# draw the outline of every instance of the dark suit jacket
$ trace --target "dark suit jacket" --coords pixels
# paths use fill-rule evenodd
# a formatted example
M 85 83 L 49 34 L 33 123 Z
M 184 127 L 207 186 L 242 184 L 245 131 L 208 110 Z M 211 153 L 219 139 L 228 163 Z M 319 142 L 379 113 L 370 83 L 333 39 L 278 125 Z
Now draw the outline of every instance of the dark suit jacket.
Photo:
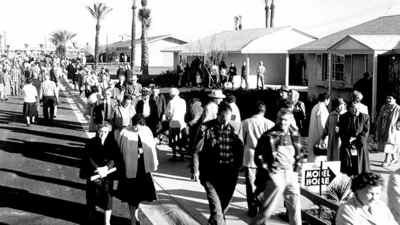
M 155 100 L 150 98 L 149 100 L 150 114 L 146 119 L 145 117 L 146 123 L 146 124 L 152 131 L 154 135 L 159 124 L 161 119 L 159 115 L 157 104 Z M 144 100 L 140 100 L 136 105 L 136 113 L 139 114 L 143 114 L 143 112 Z

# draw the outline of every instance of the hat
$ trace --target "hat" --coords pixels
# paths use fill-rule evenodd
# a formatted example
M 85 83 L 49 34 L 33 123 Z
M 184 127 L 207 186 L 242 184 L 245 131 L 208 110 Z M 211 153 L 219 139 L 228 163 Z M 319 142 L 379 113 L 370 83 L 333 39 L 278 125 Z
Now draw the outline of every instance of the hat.
M 224 99 L 226 97 L 223 93 L 222 90 L 218 89 L 214 89 L 216 90 L 212 90 L 210 94 L 208 96 L 211 98 Z
M 148 88 L 146 87 L 142 89 L 142 95 L 145 96 L 150 95 L 151 94 L 151 90 Z
M 176 88 L 172 88 L 169 90 L 169 94 L 172 96 L 176 96 L 179 95 L 179 90 Z
M 282 85 L 280 89 L 281 92 L 289 92 L 290 90 L 288 86 L 284 85 Z

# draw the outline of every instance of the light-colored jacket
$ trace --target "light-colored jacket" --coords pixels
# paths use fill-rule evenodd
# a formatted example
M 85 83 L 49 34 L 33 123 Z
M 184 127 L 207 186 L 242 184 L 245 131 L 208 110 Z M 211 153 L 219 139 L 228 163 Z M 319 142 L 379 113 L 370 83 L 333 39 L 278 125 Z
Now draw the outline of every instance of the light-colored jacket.
M 156 142 L 150 129 L 146 126 L 137 125 L 139 131 L 135 131 L 131 128 L 124 128 L 120 133 L 117 142 L 121 152 L 125 170 L 125 175 L 128 179 L 132 178 L 136 178 L 138 167 L 138 161 L 139 157 L 138 144 L 139 136 L 141 141 L 142 145 L 144 161 L 144 168 L 146 173 L 152 172 L 158 170 L 158 160 L 156 150 Z
M 317 144 L 321 137 L 324 131 L 327 119 L 328 119 L 329 113 L 328 109 L 325 103 L 321 102 L 320 102 L 314 106 L 311 113 L 309 129 L 308 146 L 307 151 L 308 149 L 308 158 L 309 162 L 314 162 L 315 158 L 313 151 L 314 146 Z
M 396 171 L 392 172 L 391 176 L 389 177 L 388 190 L 388 205 L 394 217 L 398 224 L 400 224 L 400 168 Z
M 383 201 L 378 200 L 370 206 L 372 211 L 370 213 L 366 206 L 361 205 L 357 199 L 354 197 L 349 200 L 349 201 L 345 203 L 340 206 L 336 215 L 336 225 L 397 225 L 389 209 Z
M 239 133 L 239 137 L 244 144 L 244 149 L 243 166 L 251 168 L 256 168 L 256 165 L 254 161 L 254 156 L 256 145 L 257 147 L 258 140 L 261 136 L 264 133 L 275 126 L 273 122 L 267 119 L 263 116 L 257 114 L 243 121 L 240 128 Z
M 170 100 L 167 106 L 166 116 L 170 122 L 168 126 L 176 128 L 179 127 L 182 129 L 186 127 L 185 119 L 186 109 L 186 101 L 178 96 L 176 96 Z
M 379 146 L 380 150 L 382 150 L 384 144 L 400 145 L 400 131 L 397 127 L 397 123 L 400 123 L 400 106 L 396 104 L 396 105 L 392 106 L 394 108 L 390 109 L 391 106 L 386 104 L 381 108 L 377 121 L 376 130 L 376 136 Z M 386 116 L 385 118 L 386 111 L 390 111 Z

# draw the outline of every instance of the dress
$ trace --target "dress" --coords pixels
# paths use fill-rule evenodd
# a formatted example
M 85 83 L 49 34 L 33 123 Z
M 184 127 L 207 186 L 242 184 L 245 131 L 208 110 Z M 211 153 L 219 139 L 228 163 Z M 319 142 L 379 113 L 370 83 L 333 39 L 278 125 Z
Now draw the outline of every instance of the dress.
M 349 112 L 348 112 L 341 116 L 339 123 L 339 135 L 341 139 L 342 143 L 340 150 L 341 172 L 342 172 L 350 176 L 359 174 L 363 172 L 369 172 L 369 155 L 367 147 L 367 141 L 370 125 L 369 116 L 365 114 L 359 113 L 359 115 L 353 115 Z M 351 141 L 352 137 L 355 140 Z
M 144 158 L 145 158 L 143 153 L 138 155 L 137 166 L 137 172 L 135 178 L 124 178 L 120 180 L 118 187 L 118 197 L 122 200 L 120 201 L 126 202 L 131 205 L 138 206 L 140 202 L 145 201 L 151 202 L 157 199 L 155 188 L 152 176 L 150 172 L 146 173 L 145 166 Z M 141 138 L 139 136 L 138 143 L 138 149 L 142 148 Z
M 95 180 L 96 181 L 89 181 L 91 176 L 95 175 L 94 171 L 95 171 L 97 167 L 107 166 L 109 169 L 114 168 L 117 149 L 117 146 L 112 134 L 113 133 L 109 133 L 105 140 L 103 145 L 100 138 L 96 136 L 90 140 L 86 147 L 86 155 L 84 159 L 81 167 L 80 176 L 82 178 L 87 179 L 86 196 L 87 203 L 88 207 L 95 207 L 96 205 L 103 209 L 107 210 L 112 209 L 112 201 L 113 179 L 116 175 L 112 174 L 104 178 Z
M 400 130 L 395 127 L 400 118 L 400 106 L 396 104 L 391 105 L 386 103 L 381 109 L 377 121 L 376 132 L 376 136 L 378 143 L 378 150 L 382 150 L 386 153 L 395 153 L 395 150 L 399 148 L 400 142 Z
M 314 106 L 311 113 L 309 129 L 308 146 L 308 159 L 311 163 L 312 162 L 316 159 L 315 158 L 313 150 L 314 147 L 320 139 L 322 134 L 323 134 L 328 116 L 329 116 L 329 112 L 325 103 L 321 102 L 318 103 L 318 104 Z
M 339 112 L 334 111 L 332 112 L 331 112 L 327 120 L 323 137 L 328 136 L 327 155 L 327 161 L 338 161 L 340 160 L 339 155 L 340 143 L 341 143 L 338 130 L 337 129 L 338 124 L 340 116 Z

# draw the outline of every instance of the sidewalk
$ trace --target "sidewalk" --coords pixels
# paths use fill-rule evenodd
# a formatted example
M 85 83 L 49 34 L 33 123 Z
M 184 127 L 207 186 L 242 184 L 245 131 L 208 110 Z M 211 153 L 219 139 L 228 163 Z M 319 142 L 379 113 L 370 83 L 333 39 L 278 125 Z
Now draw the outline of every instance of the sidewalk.
M 189 157 L 183 161 L 173 162 L 169 161 L 171 154 L 169 147 L 164 145 L 158 145 L 159 169 L 153 175 L 159 200 L 149 204 L 142 204 L 141 209 L 144 217 L 147 218 L 149 224 L 159 225 L 170 224 L 195 225 L 206 224 L 210 214 L 206 197 L 205 191 L 201 184 L 190 180 Z M 227 215 L 227 224 L 232 225 L 244 225 L 249 223 L 251 219 L 247 215 L 247 207 L 245 187 L 245 179 L 241 174 Z M 76 95 L 72 97 L 80 111 L 84 112 L 86 102 Z M 268 224 L 275 225 L 288 224 L 276 218 L 272 218 Z M 70 83 L 65 87 L 72 93 L 72 87 Z M 80 122 L 85 123 L 86 117 L 79 117 Z M 283 212 L 283 204 L 281 208 Z

